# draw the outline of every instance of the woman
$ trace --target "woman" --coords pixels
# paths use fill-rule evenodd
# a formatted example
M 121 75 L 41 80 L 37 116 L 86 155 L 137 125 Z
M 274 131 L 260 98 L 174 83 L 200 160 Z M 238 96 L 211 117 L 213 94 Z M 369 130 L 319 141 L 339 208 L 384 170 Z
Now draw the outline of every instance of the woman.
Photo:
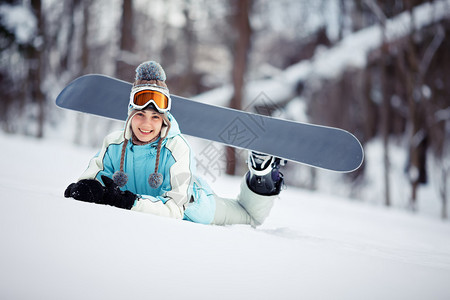
M 170 113 L 171 101 L 169 91 L 165 82 L 166 78 L 165 72 L 157 62 L 149 61 L 141 64 L 136 70 L 136 77 L 131 91 L 127 118 L 124 130 L 112 133 L 105 137 L 101 151 L 91 160 L 87 169 L 76 183 L 69 184 L 64 196 L 87 202 L 112 205 L 121 208 L 206 224 L 224 225 L 229 224 L 250 224 L 257 227 L 266 219 L 283 184 L 283 176 L 279 171 L 280 159 L 257 153 L 249 153 L 249 171 L 243 179 L 239 196 L 235 199 L 225 199 L 215 195 L 206 182 L 195 174 L 195 160 L 191 148 L 181 133 L 177 121 Z

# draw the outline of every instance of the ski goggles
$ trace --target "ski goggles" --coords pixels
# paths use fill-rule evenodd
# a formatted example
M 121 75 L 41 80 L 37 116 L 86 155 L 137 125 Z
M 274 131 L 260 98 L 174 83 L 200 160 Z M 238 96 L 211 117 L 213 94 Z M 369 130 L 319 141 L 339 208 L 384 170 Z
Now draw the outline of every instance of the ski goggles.
M 158 111 L 162 113 L 169 111 L 171 107 L 171 100 L 170 96 L 167 91 L 159 87 L 151 85 L 153 86 L 145 86 L 134 88 L 130 94 L 130 101 L 129 106 L 133 109 L 141 110 L 145 108 L 150 104 L 153 104 Z

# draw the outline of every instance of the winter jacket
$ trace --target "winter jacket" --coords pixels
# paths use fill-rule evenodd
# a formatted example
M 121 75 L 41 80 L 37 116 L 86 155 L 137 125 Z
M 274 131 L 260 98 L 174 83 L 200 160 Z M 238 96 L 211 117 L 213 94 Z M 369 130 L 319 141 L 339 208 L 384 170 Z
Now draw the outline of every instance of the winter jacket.
M 156 154 L 158 141 L 145 145 L 135 145 L 131 141 L 127 144 L 125 153 L 124 170 L 128 177 L 128 181 L 122 190 L 128 190 L 138 195 L 132 210 L 191 221 L 205 224 L 209 224 L 213 221 L 216 207 L 213 193 L 210 187 L 200 178 L 195 175 L 195 159 L 191 148 L 181 133 L 178 124 L 173 116 L 169 112 L 168 116 L 171 123 L 170 131 L 162 143 L 158 173 L 163 174 L 163 182 L 160 187 L 154 189 L 149 186 L 148 179 L 155 169 Z M 92 158 L 85 172 L 81 175 L 80 179 L 96 179 L 102 182 L 101 175 L 105 175 L 111 178 L 114 173 L 120 169 L 121 154 L 124 137 L 123 130 L 112 133 L 105 137 L 102 148 L 97 155 Z

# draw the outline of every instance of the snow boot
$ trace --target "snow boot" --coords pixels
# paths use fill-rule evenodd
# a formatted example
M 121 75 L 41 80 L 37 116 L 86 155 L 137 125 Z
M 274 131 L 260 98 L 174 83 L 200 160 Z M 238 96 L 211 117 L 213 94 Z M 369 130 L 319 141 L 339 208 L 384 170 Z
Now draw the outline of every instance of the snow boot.
M 286 161 L 270 155 L 249 151 L 248 163 L 249 171 L 246 176 L 246 182 L 251 191 L 257 194 L 268 196 L 277 195 L 280 193 L 283 182 L 283 174 L 279 170 L 280 166 L 285 165 Z

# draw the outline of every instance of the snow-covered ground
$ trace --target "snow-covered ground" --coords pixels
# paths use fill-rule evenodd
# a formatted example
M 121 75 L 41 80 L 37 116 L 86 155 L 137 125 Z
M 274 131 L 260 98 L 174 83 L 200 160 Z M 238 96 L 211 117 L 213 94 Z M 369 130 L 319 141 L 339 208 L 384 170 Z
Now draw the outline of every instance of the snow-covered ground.
M 326 194 L 290 188 L 283 192 L 266 223 L 257 229 L 241 225 L 224 227 L 201 225 L 66 199 L 62 195 L 66 186 L 80 174 L 95 151 L 91 148 L 80 148 L 54 140 L 38 140 L 1 134 L 2 145 L 0 154 L 0 299 L 450 299 L 450 224 L 439 220 L 351 201 Z M 238 192 L 239 178 L 222 176 L 212 184 L 220 195 L 233 196 Z

